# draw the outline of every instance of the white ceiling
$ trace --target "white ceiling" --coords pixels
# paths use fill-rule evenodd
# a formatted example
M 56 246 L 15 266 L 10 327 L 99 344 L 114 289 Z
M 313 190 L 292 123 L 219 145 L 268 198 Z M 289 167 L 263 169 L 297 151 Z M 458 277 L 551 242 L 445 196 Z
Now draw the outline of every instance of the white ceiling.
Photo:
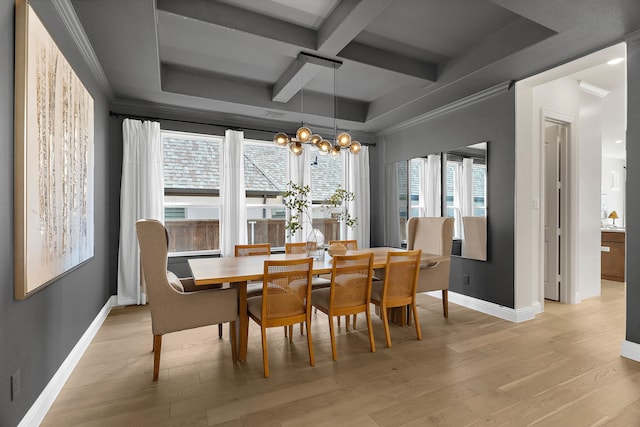
M 636 0 L 614 0 L 606 2 L 551 0 L 343 0 L 71 0 L 116 98 L 112 108 L 125 113 L 155 112 L 160 118 L 165 112 L 203 121 L 260 128 L 292 130 L 303 120 L 314 128 L 332 128 L 335 116 L 339 127 L 372 138 L 375 133 L 504 82 L 519 80 L 619 41 L 624 35 L 640 28 L 640 3 Z M 297 59 L 301 51 L 343 63 L 337 70 Z M 582 76 L 594 81 L 600 80 L 590 74 Z M 334 84 L 338 96 L 334 103 Z
M 602 99 L 602 153 L 603 157 L 626 159 L 626 144 L 625 139 L 626 129 L 626 48 L 624 43 L 620 43 L 598 51 L 524 80 L 527 85 L 533 86 L 545 83 L 561 78 L 572 78 L 579 82 L 582 81 L 608 92 Z M 606 62 L 616 58 L 624 58 L 625 60 L 615 65 L 610 65 Z

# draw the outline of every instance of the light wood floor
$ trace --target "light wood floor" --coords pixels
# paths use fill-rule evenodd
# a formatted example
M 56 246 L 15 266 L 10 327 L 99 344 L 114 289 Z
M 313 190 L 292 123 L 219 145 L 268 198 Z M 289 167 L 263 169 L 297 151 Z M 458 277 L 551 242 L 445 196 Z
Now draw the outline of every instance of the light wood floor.
M 233 366 L 226 327 L 224 339 L 218 340 L 216 326 L 164 336 L 159 382 L 152 383 L 152 341 L 149 310 L 144 306 L 113 309 L 41 425 L 46 426 L 367 426 L 433 425 L 456 426 L 588 426 L 597 425 L 640 426 L 640 363 L 619 357 L 620 345 L 624 338 L 625 306 L 624 284 L 603 280 L 603 295 L 574 306 L 545 302 L 546 312 L 527 322 L 515 324 L 451 304 L 449 319 L 443 319 L 440 300 L 422 294 L 419 299 L 423 341 L 416 341 L 414 329 L 391 326 L 393 348 L 385 348 L 382 322 L 373 315 L 377 352 L 370 354 L 363 315 L 356 331 L 338 330 L 338 361 L 332 361 L 326 316 L 314 314 L 313 333 L 316 367 L 309 367 L 305 337 L 295 331 L 293 345 L 284 340 L 282 328 L 274 328 L 269 335 L 271 379 L 263 379 L 259 329 L 251 322 L 248 359 Z

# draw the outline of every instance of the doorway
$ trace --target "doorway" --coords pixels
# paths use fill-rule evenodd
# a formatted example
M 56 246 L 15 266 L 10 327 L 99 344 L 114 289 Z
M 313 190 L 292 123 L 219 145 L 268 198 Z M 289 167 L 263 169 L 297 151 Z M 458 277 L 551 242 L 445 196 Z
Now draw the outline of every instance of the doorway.
M 568 152 L 570 124 L 550 117 L 544 117 L 543 143 L 544 155 L 544 209 L 543 213 L 544 225 L 544 298 L 555 301 L 561 301 L 561 292 L 567 284 L 568 258 L 568 199 L 567 195 L 569 186 L 568 177 Z

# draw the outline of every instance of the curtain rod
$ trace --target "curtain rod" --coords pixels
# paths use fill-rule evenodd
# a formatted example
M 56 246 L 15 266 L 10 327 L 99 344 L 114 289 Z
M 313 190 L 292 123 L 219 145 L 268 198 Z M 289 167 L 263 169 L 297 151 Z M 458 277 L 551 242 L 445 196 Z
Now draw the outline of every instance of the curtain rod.
M 109 117 L 126 118 L 144 120 L 151 120 L 158 121 L 158 120 L 192 124 L 212 126 L 240 131 L 246 130 L 259 132 L 274 133 L 278 131 L 246 127 L 232 126 L 224 124 L 212 123 L 208 123 L 188 120 L 178 119 L 164 118 L 140 115 L 128 114 L 111 111 L 109 111 Z M 361 142 L 362 145 L 375 147 L 377 143 L 367 143 Z

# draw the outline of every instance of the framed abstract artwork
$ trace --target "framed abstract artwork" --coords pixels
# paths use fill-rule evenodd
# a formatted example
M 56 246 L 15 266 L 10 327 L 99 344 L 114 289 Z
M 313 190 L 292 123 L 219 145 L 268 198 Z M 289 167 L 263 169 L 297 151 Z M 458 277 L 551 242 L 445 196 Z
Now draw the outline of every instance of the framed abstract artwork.
M 16 0 L 15 67 L 15 128 L 14 191 L 15 221 L 14 225 L 15 265 L 15 298 L 24 299 L 90 259 L 94 256 L 94 110 L 93 99 L 29 4 L 27 0 Z

